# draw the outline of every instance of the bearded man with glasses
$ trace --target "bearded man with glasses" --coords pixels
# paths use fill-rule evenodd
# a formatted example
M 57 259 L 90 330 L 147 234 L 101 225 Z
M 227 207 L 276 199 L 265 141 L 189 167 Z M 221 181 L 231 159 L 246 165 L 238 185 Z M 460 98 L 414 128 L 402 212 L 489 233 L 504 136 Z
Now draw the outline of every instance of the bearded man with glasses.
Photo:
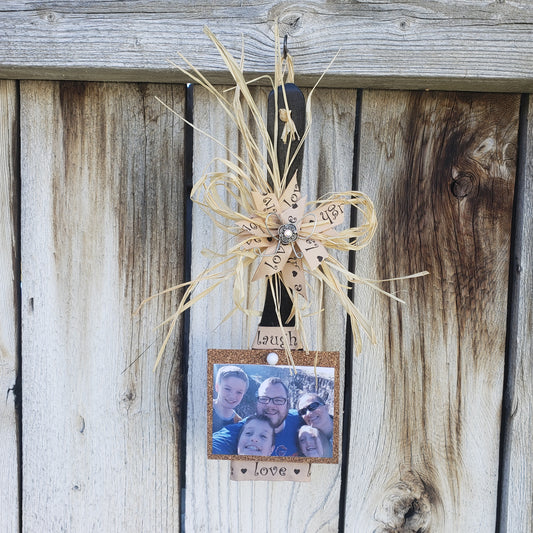
M 275 444 L 272 456 L 297 456 L 299 452 L 297 438 L 298 431 L 303 421 L 295 410 L 289 410 L 289 395 L 287 387 L 280 378 L 272 377 L 262 382 L 257 392 L 256 409 L 258 415 L 263 415 L 269 419 L 275 433 Z M 213 454 L 235 455 L 237 451 L 237 440 L 243 422 L 230 425 L 213 434 Z

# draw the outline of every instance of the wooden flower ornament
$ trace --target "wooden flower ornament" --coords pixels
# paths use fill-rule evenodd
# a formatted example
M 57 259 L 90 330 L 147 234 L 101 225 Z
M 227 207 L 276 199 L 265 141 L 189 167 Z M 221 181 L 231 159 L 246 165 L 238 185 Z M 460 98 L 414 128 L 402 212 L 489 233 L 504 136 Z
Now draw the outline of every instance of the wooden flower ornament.
M 253 250 L 262 259 L 251 281 L 279 274 L 284 285 L 294 293 L 306 296 L 304 270 L 313 271 L 329 258 L 328 247 L 337 248 L 342 235 L 334 229 L 344 221 L 344 213 L 349 204 L 347 195 L 333 195 L 322 201 L 310 211 L 306 211 L 306 200 L 301 195 L 295 178 L 293 178 L 279 199 L 271 193 L 252 194 L 256 209 L 255 215 L 236 223 L 242 230 L 239 234 L 241 250 Z M 376 222 L 370 200 L 359 193 L 350 193 L 362 203 L 366 203 L 367 211 L 371 215 L 366 229 L 369 239 L 374 230 Z

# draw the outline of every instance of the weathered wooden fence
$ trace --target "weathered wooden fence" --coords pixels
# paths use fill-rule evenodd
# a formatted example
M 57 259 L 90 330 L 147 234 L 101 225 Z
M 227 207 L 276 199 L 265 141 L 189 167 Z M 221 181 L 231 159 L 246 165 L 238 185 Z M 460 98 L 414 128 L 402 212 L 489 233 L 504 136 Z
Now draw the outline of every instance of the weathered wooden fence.
M 531 37 L 533 14 L 526 3 L 471 5 L 462 21 L 470 29 L 461 47 L 452 40 L 458 7 L 439 3 L 383 4 L 314 3 L 306 6 L 254 2 L 239 11 L 250 44 L 250 72 L 268 71 L 272 45 L 265 20 L 280 19 L 295 40 L 305 39 L 293 53 L 305 84 L 328 62 L 340 41 L 363 58 L 344 57 L 313 96 L 313 124 L 304 159 L 304 190 L 309 197 L 356 188 L 374 198 L 380 225 L 373 244 L 350 259 L 359 275 L 377 280 L 429 269 L 429 277 L 386 285 L 406 301 L 404 305 L 357 287 L 353 296 L 374 325 L 379 343 L 365 341 L 363 354 L 355 359 L 346 340 L 346 320 L 338 304 L 326 295 L 322 322 L 316 335 L 324 350 L 340 350 L 346 385 L 340 465 L 314 465 L 311 483 L 229 481 L 229 463 L 206 460 L 206 348 L 248 348 L 256 325 L 238 314 L 223 324 L 232 290 L 226 286 L 198 305 L 181 322 L 156 373 L 151 370 L 164 332 L 154 328 L 177 306 L 176 293 L 155 299 L 138 315 L 132 314 L 143 298 L 195 275 L 207 264 L 202 248 L 224 252 L 226 245 L 203 212 L 187 202 L 189 188 L 221 148 L 189 128 L 157 102 L 156 96 L 236 151 L 242 148 L 231 126 L 205 90 L 186 87 L 174 71 L 164 70 L 158 61 L 178 48 L 225 84 L 219 63 L 196 33 L 202 17 L 238 51 L 240 30 L 232 30 L 222 9 L 239 9 L 231 2 L 196 7 L 158 2 L 150 23 L 141 2 L 127 10 L 122 3 L 79 2 L 84 26 L 76 28 L 75 8 L 57 1 L 36 6 L 9 1 L 0 11 L 0 28 L 14 21 L 0 76 L 0 105 L 0 405 L 0 531 L 149 531 L 434 532 L 528 532 L 533 530 L 532 313 L 533 224 L 531 218 L 533 167 L 533 101 L 533 74 Z M 410 67 L 382 59 L 376 48 L 383 30 L 390 30 L 388 51 L 401 41 L 412 59 Z M 428 52 L 416 47 L 414 25 L 427 42 L 432 31 L 437 44 Z M 170 47 L 158 33 L 164 27 L 187 33 Z M 114 29 L 120 53 L 112 55 L 104 37 Z M 448 72 L 438 50 L 459 56 Z M 266 114 L 267 89 L 252 89 Z M 152 73 L 159 82 L 174 79 L 179 83 L 143 83 Z M 506 90 L 498 93 L 463 92 L 458 89 Z M 480 29 L 482 21 L 493 25 L 492 35 Z M 428 87 L 449 91 L 395 90 Z M 312 32 L 324 46 L 310 45 Z M 360 33 L 352 31 L 354 20 L 361 21 Z M 75 81 L 38 81 L 65 77 Z

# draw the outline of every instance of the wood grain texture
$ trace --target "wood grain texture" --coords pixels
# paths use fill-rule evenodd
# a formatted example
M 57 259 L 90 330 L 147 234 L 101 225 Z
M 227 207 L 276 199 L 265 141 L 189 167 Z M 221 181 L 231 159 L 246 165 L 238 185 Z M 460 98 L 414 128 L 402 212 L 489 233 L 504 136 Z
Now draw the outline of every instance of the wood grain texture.
M 523 108 L 520 154 L 520 180 L 517 182 L 514 255 L 511 263 L 514 271 L 509 332 L 509 349 L 506 409 L 504 413 L 502 488 L 500 531 L 504 533 L 533 530 L 533 475 L 532 468 L 533 446 L 533 391 L 531 385 L 531 378 L 533 371 L 531 356 L 533 352 L 532 336 L 533 326 L 533 280 L 531 274 L 533 267 L 533 227 L 532 216 L 533 194 L 533 108 L 531 95 L 528 95 L 529 105 Z
M 176 305 L 175 295 L 157 299 L 140 318 L 131 314 L 143 298 L 182 280 L 183 230 L 182 125 L 154 99 L 157 95 L 182 110 L 184 103 L 184 86 L 131 85 L 57 82 L 25 82 L 21 84 L 23 343 L 23 424 L 24 524 L 27 531 L 178 531 L 180 519 L 179 464 L 180 451 L 179 404 L 180 385 L 179 334 L 173 338 L 162 366 L 153 374 L 152 369 L 162 334 L 153 329 Z
M 185 529 L 189 531 L 265 531 L 272 532 L 283 531 L 300 532 L 337 531 L 339 517 L 340 465 L 313 465 L 311 483 L 230 481 L 229 461 L 206 460 L 206 348 L 246 348 L 250 346 L 258 323 L 258 319 L 247 321 L 239 313 L 226 322 L 220 323 L 231 307 L 232 289 L 227 286 L 195 305 L 191 311 L 191 321 L 187 439 Z M 356 91 L 350 90 L 319 90 L 313 98 L 313 126 L 306 145 L 302 183 L 302 192 L 312 198 L 332 190 L 351 189 Z M 222 119 L 219 108 L 204 90 L 195 88 L 194 123 L 235 150 L 239 149 L 238 137 L 226 119 Z M 311 327 L 310 341 L 315 347 L 317 342 L 323 350 L 341 350 L 341 369 L 344 359 L 345 315 L 331 297 L 327 296 L 324 305 L 327 311 L 315 332 Z M 208 264 L 200 253 L 205 247 L 222 253 L 230 245 L 213 226 L 208 217 L 196 208 L 193 213 L 192 258 L 193 277 Z M 194 174 L 197 179 L 215 155 L 225 155 L 224 150 L 197 133 L 194 140 Z M 254 87 L 254 93 L 266 117 L 268 91 Z M 263 301 L 259 298 L 255 307 L 261 311 Z M 255 289 L 252 285 L 250 300 Z
M 240 56 L 243 35 L 246 46 L 246 70 L 253 75 L 273 71 L 273 25 L 279 21 L 281 33 L 289 35 L 289 48 L 297 59 L 297 83 L 312 86 L 340 48 L 339 56 L 329 71 L 326 83 L 331 87 L 352 87 L 529 91 L 533 88 L 533 13 L 528 0 L 497 2 L 478 0 L 460 3 L 443 0 L 367 1 L 357 2 L 335 1 L 287 2 L 226 0 L 222 2 L 203 1 L 192 3 L 188 0 L 151 2 L 139 0 L 125 2 L 101 0 L 70 2 L 65 0 L 37 1 L 5 0 L 0 7 L 0 41 L 3 52 L 0 61 L 0 77 L 9 78 L 135 81 L 188 81 L 168 65 L 167 58 L 176 58 L 178 49 L 200 69 L 217 76 L 219 82 L 229 82 L 225 69 L 216 51 L 202 32 L 204 25 L 209 26 L 235 55 Z
M 500 426 L 505 349 L 509 253 L 517 143 L 519 96 L 454 93 L 419 93 L 368 91 L 363 94 L 361 135 L 360 188 L 375 199 L 380 225 L 372 249 L 358 255 L 356 271 L 375 280 L 429 270 L 430 276 L 416 280 L 391 283 L 390 289 L 407 302 L 402 306 L 385 297 L 359 290 L 355 297 L 376 325 L 378 344 L 369 348 L 354 362 L 352 417 L 346 522 L 347 531 L 404 532 L 429 531 L 495 531 L 496 520 Z
M 0 451 L 0 471 L 2 475 L 0 486 L 0 530 L 8 532 L 18 531 L 19 510 L 17 431 L 14 390 L 17 374 L 17 367 L 19 328 L 19 300 L 17 283 L 19 282 L 18 217 L 19 206 L 18 197 L 18 93 L 17 84 L 12 81 L 0 81 L 0 276 Z

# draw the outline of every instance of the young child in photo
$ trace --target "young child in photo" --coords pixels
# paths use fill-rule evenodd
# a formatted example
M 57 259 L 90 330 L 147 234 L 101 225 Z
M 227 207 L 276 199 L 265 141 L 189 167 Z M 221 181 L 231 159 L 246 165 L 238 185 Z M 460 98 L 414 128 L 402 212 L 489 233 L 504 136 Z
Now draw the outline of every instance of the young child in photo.
M 238 455 L 270 456 L 274 450 L 275 438 L 274 429 L 269 419 L 263 415 L 255 415 L 247 418 L 244 423 L 238 437 L 237 450 Z
M 215 389 L 217 396 L 213 403 L 213 434 L 227 425 L 237 423 L 242 419 L 234 410 L 240 403 L 249 386 L 249 379 L 246 373 L 240 368 L 236 366 L 224 366 L 218 370 L 215 383 Z
M 298 436 L 298 443 L 302 455 L 308 457 L 332 457 L 332 450 L 330 442 L 324 434 L 319 430 L 308 425 L 304 425 L 299 429 Z

